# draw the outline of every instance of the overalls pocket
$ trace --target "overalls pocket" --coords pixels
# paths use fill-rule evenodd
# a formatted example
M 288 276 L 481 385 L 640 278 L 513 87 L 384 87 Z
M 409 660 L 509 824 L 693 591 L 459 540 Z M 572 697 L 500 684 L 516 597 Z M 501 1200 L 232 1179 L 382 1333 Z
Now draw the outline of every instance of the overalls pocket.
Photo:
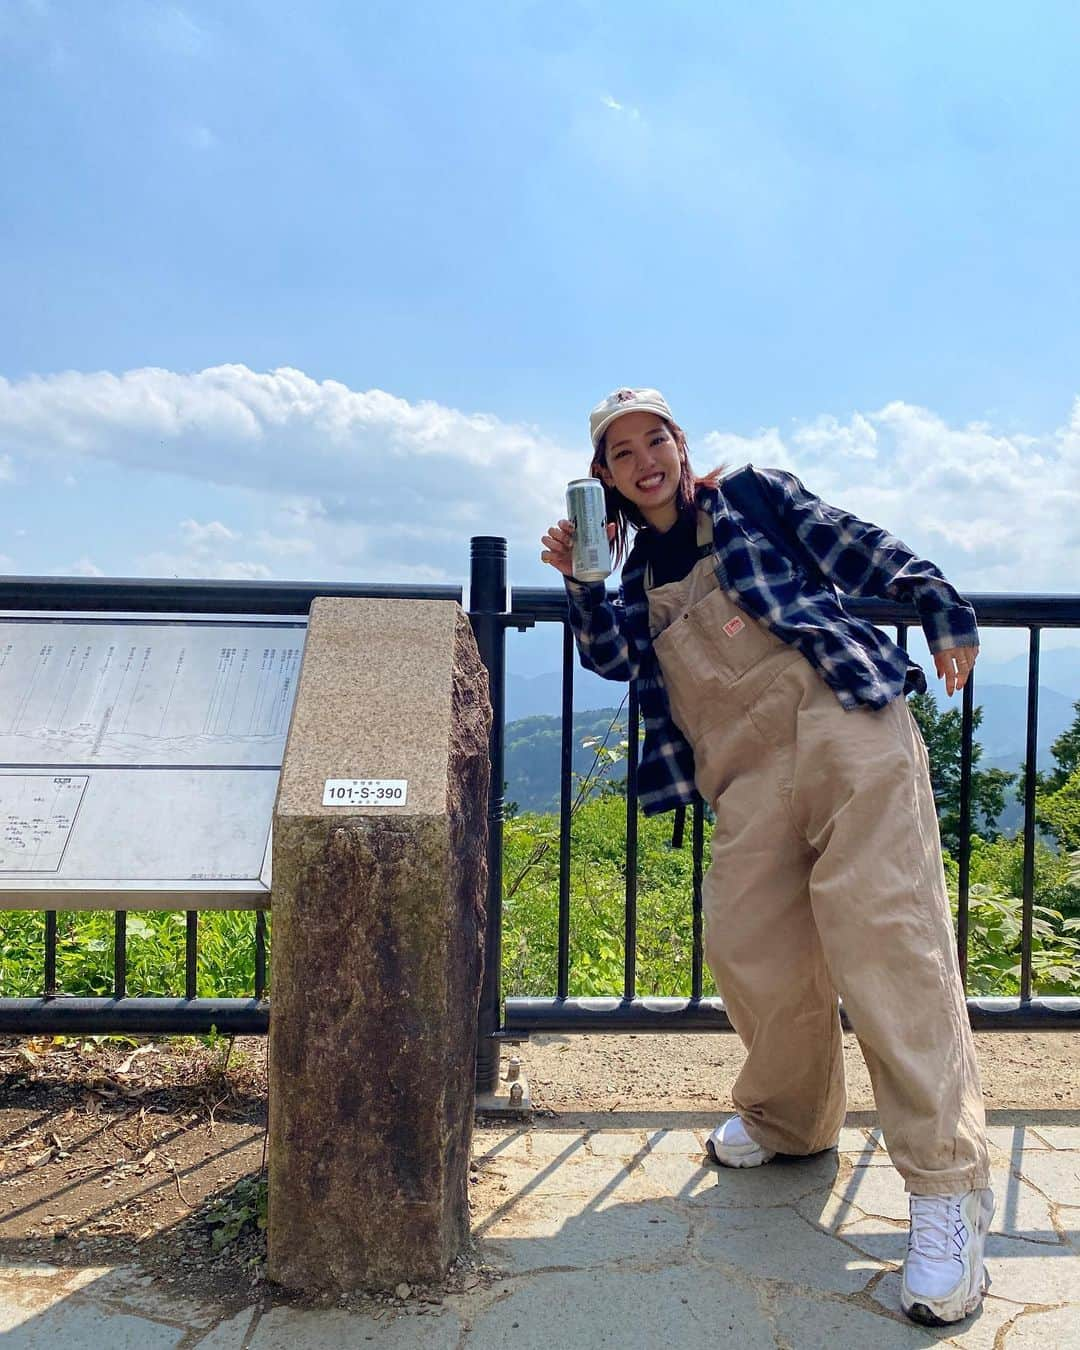
M 742 616 L 724 592 L 716 588 L 679 615 L 653 639 L 656 656 L 663 672 L 673 718 L 684 733 L 693 739 L 694 731 L 713 720 L 725 690 L 777 648 L 778 641 L 750 616 Z
M 733 683 L 778 647 L 779 641 L 750 615 L 741 613 L 724 591 L 716 588 L 689 609 L 683 626 L 689 629 L 699 653 L 702 676 L 720 677 L 725 683 Z

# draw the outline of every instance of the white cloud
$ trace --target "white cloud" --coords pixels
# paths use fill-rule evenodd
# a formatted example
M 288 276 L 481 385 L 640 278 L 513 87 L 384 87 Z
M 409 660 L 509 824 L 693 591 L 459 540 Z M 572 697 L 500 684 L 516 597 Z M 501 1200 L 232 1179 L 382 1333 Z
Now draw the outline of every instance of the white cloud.
M 99 577 L 105 575 L 102 569 L 87 557 L 83 556 L 73 564 L 57 569 L 54 574 L 62 576 Z
M 604 95 L 601 100 L 604 106 L 613 111 L 619 113 L 625 113 L 631 120 L 638 120 L 640 117 L 640 111 L 635 107 L 627 107 L 617 101 L 610 95 Z
M 696 444 L 705 449 L 691 455 L 699 469 L 717 464 L 732 466 L 747 462 L 789 469 L 795 467 L 777 428 L 761 429 L 752 436 L 742 436 L 735 433 L 716 431 L 709 432 Z
M 238 577 L 297 576 L 439 583 L 464 579 L 470 534 L 500 534 L 509 538 L 512 577 L 520 584 L 551 584 L 555 575 L 538 563 L 539 535 L 563 510 L 563 485 L 585 469 L 585 452 L 559 444 L 535 427 L 425 401 L 411 402 L 380 390 L 359 391 L 288 368 L 261 374 L 239 364 L 188 373 L 148 368 L 120 374 L 71 372 L 0 383 L 0 445 L 28 462 L 54 459 L 65 470 L 81 456 L 255 493 L 261 504 L 249 535 L 236 528 L 208 491 L 205 519 L 179 521 L 174 534 L 133 563 L 143 574 Z M 1080 398 L 1064 426 L 1042 435 L 1002 431 L 983 421 L 954 426 L 929 409 L 898 401 L 843 417 L 824 414 L 743 436 L 721 428 L 692 438 L 692 455 L 700 471 L 721 460 L 791 468 L 819 495 L 883 525 L 938 562 L 966 590 L 1076 590 L 1080 552 Z
M 361 569 L 353 574 L 374 579 L 374 569 L 393 578 L 400 566 L 435 573 L 441 579 L 464 574 L 470 534 L 508 534 L 536 555 L 542 530 L 562 513 L 564 482 L 583 471 L 582 450 L 566 450 L 534 428 L 425 401 L 412 403 L 381 390 L 357 391 L 335 381 L 316 381 L 294 368 L 259 374 L 242 365 L 227 365 L 189 374 L 157 369 L 134 370 L 123 374 L 69 372 L 0 383 L 0 443 L 27 458 L 88 456 L 132 468 L 184 474 L 201 481 L 273 494 L 291 517 L 286 535 L 321 539 L 330 553 Z M 401 523 L 419 527 L 419 537 L 406 543 Z
M 142 575 L 196 579 L 263 580 L 273 578 L 273 570 L 267 563 L 256 558 L 234 556 L 241 545 L 246 554 L 250 549 L 242 533 L 217 520 L 202 523 L 188 517 L 180 521 L 177 527 L 177 546 L 141 555 L 137 560 L 136 569 Z M 256 543 L 254 552 L 261 551 Z
M 0 482 L 11 481 L 14 477 L 14 466 L 11 457 L 6 455 L 0 455 Z
M 310 556 L 316 550 L 313 539 L 301 537 L 289 537 L 273 534 L 267 531 L 260 531 L 252 542 L 257 549 L 265 553 L 285 558 Z
M 173 553 L 163 551 L 142 555 L 137 560 L 138 575 L 166 578 L 187 579 L 264 580 L 273 578 L 273 573 L 269 566 L 259 561 L 223 559 L 217 556 L 179 552 Z
M 1045 436 L 1001 432 L 981 421 L 955 427 L 928 409 L 896 400 L 873 413 L 854 413 L 845 423 L 830 415 L 797 424 L 787 436 L 772 427 L 747 438 L 714 431 L 702 442 L 712 455 L 736 464 L 748 461 L 793 469 L 817 494 L 889 529 L 941 564 L 958 583 L 970 589 L 1013 591 L 1076 591 L 1080 572 L 1080 403 L 1076 400 L 1068 424 Z
M 181 535 L 192 550 L 198 552 L 206 552 L 223 544 L 236 542 L 241 536 L 217 520 L 202 524 L 192 519 L 184 519 L 179 525 Z

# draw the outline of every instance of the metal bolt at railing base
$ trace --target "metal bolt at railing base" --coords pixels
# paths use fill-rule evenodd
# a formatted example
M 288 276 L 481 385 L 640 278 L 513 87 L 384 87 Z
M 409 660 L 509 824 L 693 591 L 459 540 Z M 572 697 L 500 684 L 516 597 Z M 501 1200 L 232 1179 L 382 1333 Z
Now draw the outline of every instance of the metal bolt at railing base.
M 506 1077 L 506 1081 L 513 1082 L 520 1077 L 521 1063 L 520 1057 L 512 1056 L 508 1062 Z
M 509 1097 L 511 1107 L 518 1107 L 522 1105 L 523 1101 L 523 1086 L 519 1083 L 514 1083 L 511 1087 Z

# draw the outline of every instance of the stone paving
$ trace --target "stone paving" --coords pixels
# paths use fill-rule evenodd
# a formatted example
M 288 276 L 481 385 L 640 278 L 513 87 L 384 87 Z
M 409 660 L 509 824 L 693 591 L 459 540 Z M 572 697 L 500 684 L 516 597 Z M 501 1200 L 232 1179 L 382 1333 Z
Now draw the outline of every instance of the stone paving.
M 441 1302 L 375 1309 L 307 1308 L 267 1300 L 236 1313 L 184 1299 L 131 1268 L 63 1269 L 45 1264 L 0 1266 L 0 1330 L 5 1350 L 100 1347 L 115 1350 L 321 1350 L 348 1346 L 464 1350 L 600 1347 L 687 1350 L 730 1344 L 746 1350 L 960 1346 L 975 1350 L 1080 1349 L 1080 1128 L 1051 1125 L 990 1127 L 997 1211 L 987 1252 L 993 1287 L 980 1314 L 952 1329 L 928 1330 L 908 1322 L 899 1311 L 899 1270 L 906 1244 L 907 1198 L 874 1130 L 846 1128 L 838 1152 L 739 1172 L 702 1165 L 704 1129 L 611 1128 L 478 1129 L 474 1142 L 482 1180 L 474 1227 L 484 1259 L 504 1272 L 498 1280 Z

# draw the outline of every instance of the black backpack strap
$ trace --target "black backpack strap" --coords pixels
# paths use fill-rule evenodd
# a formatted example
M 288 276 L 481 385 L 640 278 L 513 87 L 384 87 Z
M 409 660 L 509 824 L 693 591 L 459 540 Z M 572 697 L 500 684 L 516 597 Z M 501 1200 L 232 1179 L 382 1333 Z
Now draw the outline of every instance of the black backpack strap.
M 681 849 L 683 845 L 686 810 L 685 805 L 680 805 L 674 808 L 674 815 L 671 845 L 671 849 Z
M 797 565 L 809 578 L 818 581 L 830 590 L 835 590 L 833 584 L 799 538 L 782 520 L 751 466 L 748 465 L 721 480 L 720 489 L 723 494 L 779 552 Z

